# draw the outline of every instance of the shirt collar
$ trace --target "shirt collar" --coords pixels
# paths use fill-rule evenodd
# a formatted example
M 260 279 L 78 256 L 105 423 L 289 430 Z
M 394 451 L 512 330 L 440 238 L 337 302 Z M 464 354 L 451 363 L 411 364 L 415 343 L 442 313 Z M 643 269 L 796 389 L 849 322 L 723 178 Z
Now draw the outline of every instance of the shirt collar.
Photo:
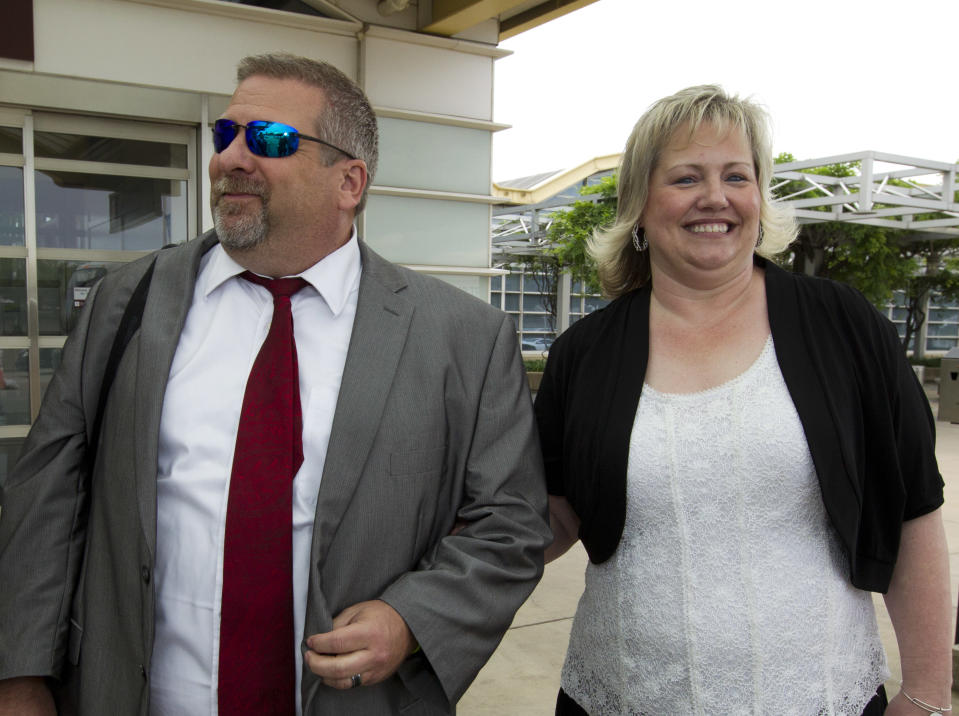
M 354 225 L 348 242 L 309 268 L 297 275 L 307 281 L 322 297 L 334 315 L 338 315 L 346 306 L 352 291 L 356 289 L 361 271 L 361 261 L 358 243 L 357 231 Z M 205 298 L 227 281 L 247 270 L 228 255 L 221 245 L 217 244 L 212 250 L 200 277 L 202 294 Z

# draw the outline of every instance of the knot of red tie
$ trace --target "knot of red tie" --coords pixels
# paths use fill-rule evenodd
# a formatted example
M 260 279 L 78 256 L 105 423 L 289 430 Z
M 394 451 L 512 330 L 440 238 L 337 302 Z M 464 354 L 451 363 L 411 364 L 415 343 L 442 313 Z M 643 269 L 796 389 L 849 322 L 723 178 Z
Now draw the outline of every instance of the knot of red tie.
M 272 279 L 260 276 L 249 271 L 245 271 L 239 275 L 241 278 L 264 287 L 271 292 L 274 298 L 281 297 L 289 297 L 310 284 L 304 279 L 299 277 L 295 277 Z

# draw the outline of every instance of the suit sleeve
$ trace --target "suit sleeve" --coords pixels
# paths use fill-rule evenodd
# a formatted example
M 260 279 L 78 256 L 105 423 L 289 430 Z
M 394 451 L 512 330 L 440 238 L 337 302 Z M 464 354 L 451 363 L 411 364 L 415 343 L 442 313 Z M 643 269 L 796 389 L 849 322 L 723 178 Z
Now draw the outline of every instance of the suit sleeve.
M 39 415 L 25 442 L 18 463 L 0 484 L 0 659 L 0 679 L 24 675 L 60 677 L 67 648 L 68 617 L 83 554 L 85 531 L 85 514 L 88 492 L 85 458 L 87 442 L 82 373 L 86 340 L 98 287 L 93 290 L 74 330 L 64 345 L 61 362 L 46 391 Z
M 415 571 L 408 572 L 390 586 L 380 598 L 395 608 L 407 622 L 451 703 L 456 702 L 495 649 L 511 622 L 515 612 L 530 594 L 543 572 L 543 552 L 551 538 L 547 521 L 545 482 L 527 383 L 512 322 L 504 315 L 491 349 L 476 410 L 473 433 L 465 464 L 463 499 L 456 518 L 466 526 L 456 534 L 442 538 Z

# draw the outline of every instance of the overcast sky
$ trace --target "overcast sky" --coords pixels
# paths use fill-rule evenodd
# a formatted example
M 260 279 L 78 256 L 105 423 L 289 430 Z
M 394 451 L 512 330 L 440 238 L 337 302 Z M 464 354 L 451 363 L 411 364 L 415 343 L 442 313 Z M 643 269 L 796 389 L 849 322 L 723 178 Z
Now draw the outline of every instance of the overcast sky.
M 801 160 L 868 149 L 945 162 L 959 162 L 959 0 L 681 0 L 602 0 L 500 44 L 515 54 L 495 62 L 495 120 L 513 126 L 494 135 L 493 181 L 497 181 L 575 166 L 595 156 L 620 152 L 636 119 L 655 100 L 692 84 L 717 83 L 736 93 L 753 97 L 767 108 L 773 120 L 774 152 L 788 151 Z

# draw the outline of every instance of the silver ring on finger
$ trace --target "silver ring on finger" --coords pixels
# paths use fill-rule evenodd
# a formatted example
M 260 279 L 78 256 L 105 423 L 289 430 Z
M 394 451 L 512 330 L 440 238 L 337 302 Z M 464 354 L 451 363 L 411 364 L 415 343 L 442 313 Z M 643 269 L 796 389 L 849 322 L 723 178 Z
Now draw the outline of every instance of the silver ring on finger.
M 351 688 L 361 687 L 362 683 L 362 677 L 360 673 L 356 673 L 351 678 Z

